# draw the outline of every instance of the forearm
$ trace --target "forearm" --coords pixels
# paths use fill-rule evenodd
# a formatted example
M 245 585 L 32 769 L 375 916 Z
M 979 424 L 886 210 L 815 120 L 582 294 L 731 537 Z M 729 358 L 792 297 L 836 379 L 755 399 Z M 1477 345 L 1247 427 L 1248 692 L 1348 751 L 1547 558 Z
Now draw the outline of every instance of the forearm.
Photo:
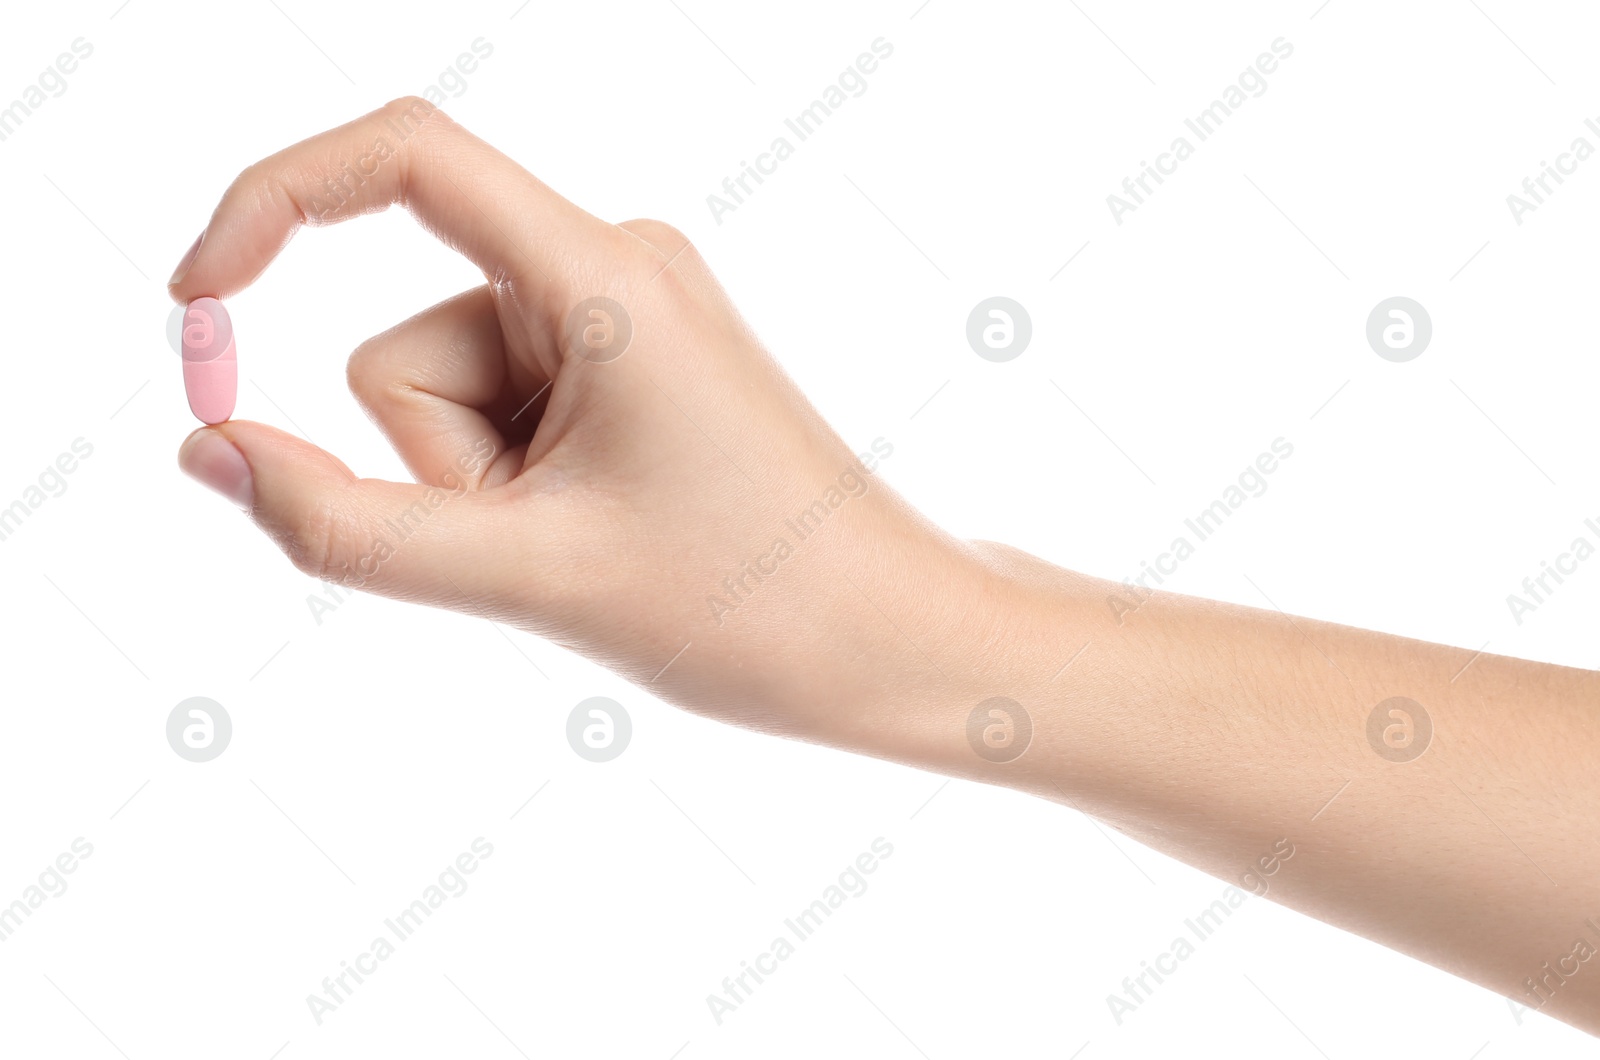
M 1600 963 L 1587 964 L 1578 940 L 1600 953 L 1600 852 L 1588 827 L 1600 817 L 1600 783 L 1594 770 L 1600 674 L 1476 653 L 1257 609 L 1168 594 L 1151 595 L 1130 612 L 1107 603 L 1113 594 L 1135 604 L 1124 586 L 1063 571 L 1008 548 L 932 545 L 926 580 L 904 577 L 893 559 L 859 562 L 852 580 L 856 604 L 843 671 L 866 685 L 858 706 L 839 705 L 820 718 L 812 738 L 941 772 L 1022 789 L 1084 810 L 1152 847 L 1223 879 L 1452 972 L 1592 1032 L 1600 1032 Z M 1026 748 L 987 747 L 968 721 L 974 709 L 995 696 L 1016 701 L 1032 725 Z M 1368 719 L 1391 696 L 1415 701 L 1408 747 L 1403 715 Z M 1014 741 L 1027 726 L 1012 718 Z
M 1171 595 L 1107 602 L 1124 587 L 1059 569 L 1007 548 L 954 540 L 877 482 L 760 345 L 683 232 L 649 219 L 611 226 L 579 208 L 415 96 L 282 151 L 242 171 L 168 287 L 176 302 L 228 297 L 253 283 L 301 223 L 342 221 L 399 203 L 480 269 L 486 282 L 364 342 L 351 358 L 350 383 L 419 481 L 362 480 L 333 455 L 275 428 L 234 420 L 195 432 L 180 451 L 181 466 L 248 512 L 307 576 L 516 624 L 614 669 L 661 697 L 721 719 L 1037 794 L 1091 813 L 1154 847 L 1246 888 L 1270 876 L 1269 896 L 1600 1033 L 1600 964 L 1583 968 L 1600 944 L 1600 848 L 1587 833 L 1600 812 L 1595 725 L 1600 676 Z M 1434 732 L 1409 750 L 1388 748 L 1372 710 L 1396 696 L 1415 702 Z M 321 199 L 330 178 L 399 129 L 395 157 L 331 209 Z

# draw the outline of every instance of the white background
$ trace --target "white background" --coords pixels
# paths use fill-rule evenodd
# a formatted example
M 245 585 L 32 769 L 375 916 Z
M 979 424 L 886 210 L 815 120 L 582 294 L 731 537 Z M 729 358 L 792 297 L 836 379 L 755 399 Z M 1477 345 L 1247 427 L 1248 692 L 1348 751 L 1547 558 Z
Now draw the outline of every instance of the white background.
M 1263 901 L 1252 900 L 1119 1027 L 1105 1002 L 1225 886 L 1063 809 L 1024 796 L 726 728 L 666 707 L 606 672 L 518 631 L 364 596 L 314 619 L 305 579 L 230 505 L 180 475 L 173 454 L 193 424 L 167 340 L 165 279 L 235 173 L 260 157 L 434 82 L 480 36 L 494 49 L 445 109 L 572 199 L 609 220 L 658 216 L 689 232 L 763 338 L 852 445 L 891 440 L 885 478 L 957 534 L 1013 542 L 1060 564 L 1114 579 L 1133 574 L 1280 435 L 1295 453 L 1168 587 L 1476 649 L 1594 667 L 1600 562 L 1585 568 L 1518 626 L 1504 599 L 1600 515 L 1594 479 L 1594 249 L 1600 161 L 1590 161 L 1518 226 L 1505 199 L 1600 115 L 1595 13 L 1582 4 L 1346 1 L 1212 5 L 877 0 L 773 6 L 727 2 L 365 4 L 101 2 L 10 7 L 0 45 L 0 104 L 83 36 L 94 53 L 0 148 L 8 341 L 0 508 L 16 499 L 80 436 L 94 452 L 0 549 L 6 680 L 0 800 L 0 905 L 15 899 L 80 835 L 95 852 L 0 949 L 0 1052 L 77 1057 L 594 1056 L 1141 1057 L 1214 1045 L 1234 1056 L 1587 1056 L 1589 1038 L 1438 971 Z M 253 288 L 231 300 L 242 373 L 238 414 L 302 433 L 368 476 L 405 473 L 344 388 L 344 360 L 360 340 L 482 279 L 398 211 L 300 235 Z M 855 897 L 719 1027 L 705 1002 L 880 835 L 895 849 Z M 1105 199 L 1281 36 L 1295 52 L 1146 204 L 1116 224 Z M 716 223 L 705 201 L 881 35 L 894 54 L 741 208 Z M 495 854 L 320 1027 L 305 1002 L 480 835 Z M 1380 360 L 1363 336 L 1371 307 L 1394 294 L 1418 299 L 1433 316 L 1433 344 L 1409 364 Z M 223 756 L 199 766 L 172 753 L 163 731 L 174 704 L 200 694 L 224 704 L 236 730 Z M 999 293 L 1029 308 L 1033 343 L 1005 365 L 978 359 L 963 335 L 969 309 Z M 582 761 L 563 736 L 571 707 L 597 694 L 627 706 L 634 742 L 609 764 Z

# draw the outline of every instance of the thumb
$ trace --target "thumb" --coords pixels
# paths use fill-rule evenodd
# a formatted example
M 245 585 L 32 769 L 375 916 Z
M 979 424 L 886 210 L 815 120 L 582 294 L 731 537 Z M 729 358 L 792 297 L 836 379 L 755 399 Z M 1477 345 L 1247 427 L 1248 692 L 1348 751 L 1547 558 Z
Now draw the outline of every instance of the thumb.
M 445 472 L 437 486 L 357 478 L 346 465 L 324 450 L 277 429 L 249 421 L 230 421 L 195 431 L 183 443 L 177 460 L 183 471 L 237 503 L 278 544 L 298 570 L 318 579 L 391 597 L 458 610 L 491 613 L 502 609 L 495 593 L 512 578 L 497 576 L 493 563 L 515 559 L 482 546 L 500 536 L 511 514 L 504 498 L 472 490 L 475 466 Z

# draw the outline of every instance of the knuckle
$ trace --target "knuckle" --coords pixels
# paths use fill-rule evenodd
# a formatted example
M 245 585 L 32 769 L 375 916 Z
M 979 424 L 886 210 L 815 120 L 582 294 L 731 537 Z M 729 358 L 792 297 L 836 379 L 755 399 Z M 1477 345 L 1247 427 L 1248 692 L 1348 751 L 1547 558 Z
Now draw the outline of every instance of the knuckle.
M 433 119 L 446 117 L 445 113 L 433 103 L 419 96 L 413 94 L 392 99 L 379 110 L 378 115 L 403 127 L 406 120 L 425 122 Z
M 236 192 L 241 189 L 252 188 L 262 182 L 258 178 L 263 171 L 263 161 L 258 161 L 240 168 L 228 186 L 228 190 Z
M 380 164 L 394 158 L 399 168 L 402 189 L 408 181 L 407 172 L 419 155 L 427 153 L 429 143 L 446 130 L 456 128 L 449 116 L 431 101 L 417 95 L 407 95 L 392 100 L 372 114 L 373 147 Z
M 622 257 L 630 290 L 636 293 L 648 291 L 681 295 L 694 286 L 692 279 L 705 271 L 704 263 L 689 237 L 673 225 L 654 219 L 637 219 L 617 226 L 633 234 L 632 245 Z
M 368 358 L 363 352 L 363 347 L 357 347 L 348 358 L 345 372 L 347 385 L 350 391 L 364 403 L 369 393 L 370 367 L 367 362 Z
M 369 407 L 381 397 L 383 388 L 379 381 L 378 360 L 378 349 L 370 340 L 357 346 L 348 359 L 346 367 L 346 381 L 350 390 L 364 406 Z
M 659 251 L 669 258 L 676 254 L 692 254 L 694 250 L 689 239 L 681 230 L 666 222 L 651 218 L 642 218 L 626 222 L 620 226 L 627 229 L 655 247 Z
M 382 426 L 386 421 L 403 414 L 419 397 L 418 385 L 410 375 L 406 374 L 389 342 L 392 337 L 392 331 L 367 340 L 356 347 L 347 361 L 345 373 L 348 388 L 364 412 Z
M 279 192 L 267 159 L 262 159 L 240 169 L 224 193 L 219 211 L 226 208 L 260 211 L 272 205 L 273 196 Z

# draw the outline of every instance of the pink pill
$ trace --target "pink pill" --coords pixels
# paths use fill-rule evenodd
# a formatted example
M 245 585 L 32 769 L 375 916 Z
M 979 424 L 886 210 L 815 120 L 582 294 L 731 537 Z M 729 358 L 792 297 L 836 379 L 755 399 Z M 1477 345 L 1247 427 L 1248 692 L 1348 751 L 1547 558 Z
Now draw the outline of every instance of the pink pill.
M 181 344 L 185 390 L 191 411 L 205 424 L 215 424 L 228 420 L 235 407 L 237 387 L 237 361 L 231 319 L 221 302 L 212 297 L 201 297 L 188 304 L 183 315 Z

